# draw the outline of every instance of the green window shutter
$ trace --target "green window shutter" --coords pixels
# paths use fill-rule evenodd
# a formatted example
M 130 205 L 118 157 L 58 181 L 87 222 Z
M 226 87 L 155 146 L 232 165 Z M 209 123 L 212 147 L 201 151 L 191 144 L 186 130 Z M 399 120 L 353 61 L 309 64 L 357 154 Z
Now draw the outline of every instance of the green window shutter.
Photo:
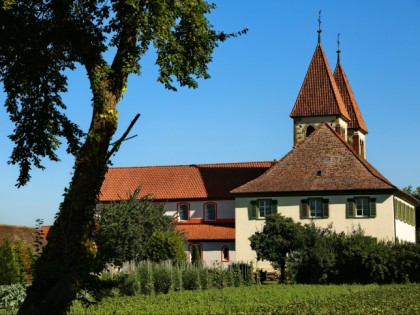
M 398 203 L 397 199 L 394 198 L 393 202 L 394 206 L 394 218 L 398 218 Z
M 277 200 L 271 200 L 271 213 L 277 213 L 277 207 L 278 203 Z
M 370 198 L 369 203 L 369 214 L 371 218 L 372 218 L 376 217 L 376 198 Z
M 301 219 L 305 219 L 309 218 L 309 209 L 308 200 L 301 200 L 300 209 L 300 217 Z
M 324 218 L 328 218 L 329 216 L 329 199 L 323 199 L 322 202 L 322 217 Z
M 347 199 L 346 210 L 346 217 L 349 218 L 355 218 L 354 199 Z
M 407 222 L 407 208 L 405 204 L 401 205 L 403 206 L 403 222 Z
M 256 200 L 252 200 L 251 202 L 250 200 L 250 204 L 248 208 L 248 216 L 249 220 L 255 220 L 257 217 L 257 202 Z
M 402 204 L 399 200 L 398 202 L 398 218 L 401 222 L 402 220 L 403 213 L 402 208 Z

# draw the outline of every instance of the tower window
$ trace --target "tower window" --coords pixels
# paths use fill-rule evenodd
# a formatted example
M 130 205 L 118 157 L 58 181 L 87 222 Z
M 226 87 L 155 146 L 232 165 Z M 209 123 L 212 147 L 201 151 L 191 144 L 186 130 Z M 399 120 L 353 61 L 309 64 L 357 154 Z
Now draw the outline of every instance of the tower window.
M 308 126 L 306 130 L 306 137 L 308 137 L 311 133 L 315 131 L 315 128 L 312 126 Z

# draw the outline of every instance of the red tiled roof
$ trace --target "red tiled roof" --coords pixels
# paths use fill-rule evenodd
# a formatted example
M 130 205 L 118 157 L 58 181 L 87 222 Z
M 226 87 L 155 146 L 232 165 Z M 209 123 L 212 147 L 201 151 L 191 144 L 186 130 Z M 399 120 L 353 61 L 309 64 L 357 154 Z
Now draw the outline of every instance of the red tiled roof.
M 208 240 L 212 241 L 221 240 L 235 240 L 235 229 L 234 224 L 226 224 L 222 225 L 210 224 L 178 224 L 176 227 L 178 231 L 182 232 L 185 236 L 188 241 L 196 241 L 201 240 L 203 241 Z
M 233 190 L 232 193 L 245 193 L 296 192 L 364 190 L 398 189 L 392 184 L 364 159 L 355 153 L 352 149 L 328 124 L 324 123 L 314 132 L 291 151 L 274 166 L 261 176 L 238 188 Z
M 272 166 L 273 162 L 245 162 L 241 163 L 228 163 L 212 164 L 190 165 L 166 166 L 129 167 L 121 168 L 110 168 L 107 173 L 99 196 L 99 201 L 113 201 L 126 198 L 128 194 L 141 186 L 141 196 L 149 195 L 155 200 L 182 199 L 233 199 L 229 192 L 233 189 L 263 174 L 268 168 Z
M 350 117 L 350 121 L 348 123 L 348 128 L 353 129 L 361 129 L 365 133 L 369 132 L 368 131 L 359 108 L 351 88 L 346 75 L 340 63 L 338 62 L 333 75 L 340 92 L 345 105 Z
M 340 115 L 350 120 L 350 118 L 335 81 L 324 52 L 321 45 L 319 43 L 316 48 L 303 83 L 290 117 L 324 116 L 333 115 Z
M 12 242 L 14 242 L 20 240 L 33 246 L 35 245 L 36 234 L 36 230 L 34 227 L 22 226 L 8 225 L 0 224 L 0 245 L 3 241 L 3 239 L 7 238 Z

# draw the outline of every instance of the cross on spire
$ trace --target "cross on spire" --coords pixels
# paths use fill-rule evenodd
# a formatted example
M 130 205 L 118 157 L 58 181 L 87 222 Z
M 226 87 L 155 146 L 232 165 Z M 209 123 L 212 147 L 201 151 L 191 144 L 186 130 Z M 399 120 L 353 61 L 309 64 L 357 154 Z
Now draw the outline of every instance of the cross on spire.
M 321 26 L 321 9 L 319 12 L 318 22 L 319 26 L 317 33 L 318 31 L 318 44 L 321 44 L 321 31 L 322 33 Z
M 341 53 L 340 46 L 340 33 L 338 33 L 337 38 L 337 44 L 338 48 L 336 52 L 337 52 L 337 65 L 340 65 L 340 51 Z

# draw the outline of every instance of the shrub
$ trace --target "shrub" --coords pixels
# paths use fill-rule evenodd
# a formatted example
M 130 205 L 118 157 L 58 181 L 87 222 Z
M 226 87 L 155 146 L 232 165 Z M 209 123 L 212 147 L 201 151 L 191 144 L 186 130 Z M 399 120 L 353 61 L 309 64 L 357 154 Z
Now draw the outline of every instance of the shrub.
M 19 268 L 17 264 L 12 244 L 8 238 L 5 238 L 0 248 L 0 285 L 7 285 L 19 283 L 20 277 L 19 272 Z
M 0 285 L 0 309 L 4 309 L 10 311 L 11 311 L 20 307 L 26 297 L 26 286 L 22 284 L 13 284 L 9 285 Z
M 154 289 L 153 280 L 153 274 L 152 265 L 148 262 L 144 262 L 146 263 L 141 263 L 138 268 L 138 272 L 137 272 L 140 279 L 140 292 L 145 295 L 149 295 L 153 293 L 153 287 Z
M 183 289 L 188 290 L 197 290 L 201 288 L 200 283 L 199 271 L 198 269 L 194 267 L 190 267 L 185 269 L 184 268 L 182 281 L 183 285 Z
M 158 265 L 156 265 L 153 272 L 153 279 L 154 289 L 155 293 L 165 293 L 165 294 L 169 292 L 172 286 L 172 283 L 171 270 L 170 266 Z

